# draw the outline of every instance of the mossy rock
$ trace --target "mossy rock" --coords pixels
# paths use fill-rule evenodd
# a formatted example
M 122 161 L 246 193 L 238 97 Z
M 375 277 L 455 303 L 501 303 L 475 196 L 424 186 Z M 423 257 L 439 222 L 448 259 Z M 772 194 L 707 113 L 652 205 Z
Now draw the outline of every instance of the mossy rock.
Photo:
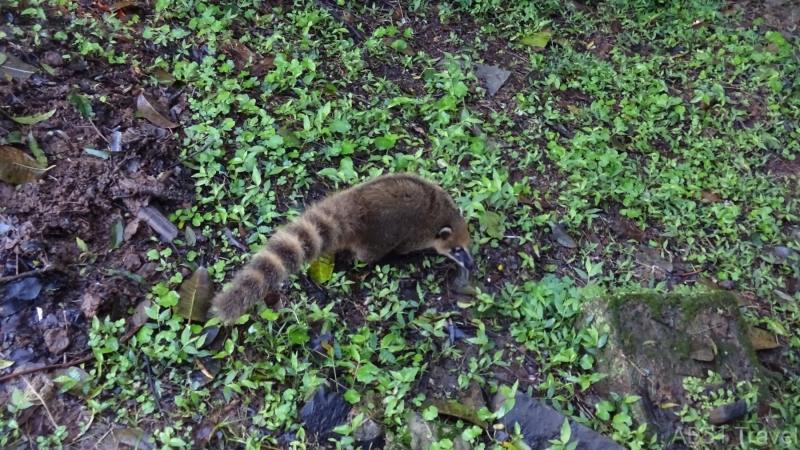
M 709 370 L 720 374 L 725 382 L 733 385 L 740 381 L 749 381 L 758 387 L 760 401 L 767 401 L 768 395 L 767 384 L 768 376 L 758 361 L 748 336 L 748 327 L 740 313 L 737 299 L 725 292 L 686 294 L 624 294 L 587 302 L 580 324 L 596 326 L 601 334 L 608 333 L 609 339 L 597 356 L 596 371 L 609 375 L 592 387 L 602 400 L 611 398 L 611 392 L 623 396 L 636 395 L 642 398 L 633 405 L 634 419 L 637 423 L 649 423 L 649 431 L 658 430 L 660 439 L 667 439 L 677 431 L 679 420 L 676 414 L 690 401 L 683 387 L 684 377 L 706 378 Z

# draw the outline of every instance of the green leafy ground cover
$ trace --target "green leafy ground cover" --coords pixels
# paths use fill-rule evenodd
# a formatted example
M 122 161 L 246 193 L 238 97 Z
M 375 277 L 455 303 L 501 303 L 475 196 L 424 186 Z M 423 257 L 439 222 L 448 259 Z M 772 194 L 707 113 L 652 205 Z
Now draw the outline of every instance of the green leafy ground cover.
M 463 357 L 466 347 L 478 348 L 460 381 L 464 387 L 472 379 L 496 389 L 494 372 L 536 361 L 535 379 L 521 381 L 521 389 L 552 400 L 560 409 L 630 448 L 655 448 L 626 413 L 626 399 L 594 409 L 584 408 L 584 393 L 596 379 L 592 356 L 605 339 L 594 330 L 573 326 L 585 300 L 608 289 L 690 289 L 700 277 L 730 282 L 752 302 L 746 317 L 780 337 L 787 359 L 796 364 L 800 316 L 791 286 L 799 267 L 774 246 L 798 248 L 796 188 L 800 75 L 797 40 L 764 27 L 758 11 L 709 1 L 657 4 L 619 0 L 586 7 L 573 2 L 411 1 L 389 5 L 342 1 L 324 8 L 312 1 L 274 7 L 255 1 L 232 2 L 159 0 L 125 23 L 113 14 L 89 15 L 78 3 L 32 0 L 24 15 L 43 26 L 16 30 L 35 43 L 38 34 L 50 33 L 87 55 L 151 74 L 150 87 L 166 79 L 156 68 L 171 74 L 187 96 L 189 111 L 178 134 L 186 167 L 196 182 L 196 203 L 169 216 L 183 232 L 173 247 L 154 242 L 148 258 L 159 263 L 166 279 L 153 289 L 149 321 L 129 342 L 119 344 L 123 323 L 94 319 L 90 344 L 98 361 L 86 367 L 86 407 L 104 420 L 149 430 L 162 448 L 184 448 L 213 426 L 212 442 L 272 449 L 286 432 L 305 437 L 296 420 L 304 399 L 326 380 L 339 385 L 348 400 L 363 405 L 366 418 L 377 414 L 388 431 L 402 436 L 405 414 L 423 402 L 413 382 L 438 359 Z M 446 287 L 454 272 L 444 258 L 426 257 L 371 269 L 340 263 L 329 282 L 318 288 L 303 275 L 294 278 L 283 309 L 266 309 L 250 326 L 235 328 L 219 351 L 200 348 L 199 328 L 172 314 L 183 267 L 207 266 L 218 288 L 247 258 L 227 234 L 253 251 L 279 226 L 299 214 L 306 200 L 389 171 L 413 171 L 432 178 L 451 191 L 471 223 L 485 293 L 455 305 Z M 787 431 L 796 431 L 800 414 L 800 390 L 795 376 L 773 388 L 777 398 L 767 418 L 751 412 L 737 426 L 751 432 L 763 431 L 774 415 Z M 468 62 L 499 66 L 512 72 L 499 93 L 489 97 Z M 27 401 L 18 395 L 2 416 L 3 446 L 22 438 L 14 422 Z M 456 320 L 474 336 L 458 346 L 446 345 L 446 320 Z M 199 357 L 220 364 L 215 381 L 200 383 L 193 376 Z M 494 448 L 491 433 L 463 423 L 464 436 L 481 448 Z M 157 374 L 158 403 L 138 362 L 145 356 Z M 744 448 L 733 425 L 707 430 Z M 52 7 L 59 5 L 76 16 L 68 25 L 55 20 Z M 114 50 L 121 40 L 135 42 L 142 52 Z M 40 442 L 50 449 L 64 437 L 56 433 Z M 187 227 L 207 239 L 203 245 L 183 234 Z M 503 338 L 513 343 L 517 352 L 493 345 Z M 567 236 L 552 237 L 552 223 L 559 223 Z M 259 62 L 268 68 L 262 76 L 250 73 Z M 330 332 L 325 346 L 313 341 Z

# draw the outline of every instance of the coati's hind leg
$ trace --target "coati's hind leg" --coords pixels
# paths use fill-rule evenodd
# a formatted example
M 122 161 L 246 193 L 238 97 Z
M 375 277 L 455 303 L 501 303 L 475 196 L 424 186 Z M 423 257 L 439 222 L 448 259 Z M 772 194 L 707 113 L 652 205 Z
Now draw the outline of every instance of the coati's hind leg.
M 383 258 L 393 250 L 389 247 L 385 248 L 365 247 L 357 247 L 353 249 L 353 251 L 357 259 L 362 262 L 368 264 L 373 264 Z

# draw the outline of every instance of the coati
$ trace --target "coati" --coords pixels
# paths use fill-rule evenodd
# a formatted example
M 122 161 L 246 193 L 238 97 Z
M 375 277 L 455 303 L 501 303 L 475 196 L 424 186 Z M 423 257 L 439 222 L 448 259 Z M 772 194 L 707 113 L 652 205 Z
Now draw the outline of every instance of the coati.
M 401 173 L 380 176 L 332 195 L 314 204 L 294 221 L 279 229 L 234 278 L 229 289 L 218 294 L 212 301 L 212 314 L 224 324 L 230 324 L 245 313 L 269 293 L 277 290 L 288 277 L 299 270 L 303 264 L 320 255 L 348 249 L 362 262 L 374 263 L 390 253 L 402 254 L 431 248 L 455 261 L 463 270 L 470 271 L 476 268 L 468 247 L 470 239 L 466 223 L 452 198 L 440 186 L 413 174 Z

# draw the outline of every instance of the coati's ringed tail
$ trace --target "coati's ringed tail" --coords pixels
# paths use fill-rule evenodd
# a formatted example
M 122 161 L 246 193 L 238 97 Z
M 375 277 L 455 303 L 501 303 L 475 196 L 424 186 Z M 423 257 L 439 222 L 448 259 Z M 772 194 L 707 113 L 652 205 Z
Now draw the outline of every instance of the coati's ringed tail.
M 462 267 L 469 270 L 474 269 L 474 261 L 469 250 L 469 233 L 465 222 L 451 197 L 440 186 L 415 175 L 403 173 L 381 176 L 334 194 L 313 205 L 297 219 L 278 230 L 233 279 L 230 287 L 216 296 L 212 302 L 212 314 L 227 324 L 236 320 L 271 292 L 277 291 L 287 278 L 319 255 L 349 249 L 363 262 L 374 262 L 392 252 L 401 254 L 431 248 L 452 259 Z

